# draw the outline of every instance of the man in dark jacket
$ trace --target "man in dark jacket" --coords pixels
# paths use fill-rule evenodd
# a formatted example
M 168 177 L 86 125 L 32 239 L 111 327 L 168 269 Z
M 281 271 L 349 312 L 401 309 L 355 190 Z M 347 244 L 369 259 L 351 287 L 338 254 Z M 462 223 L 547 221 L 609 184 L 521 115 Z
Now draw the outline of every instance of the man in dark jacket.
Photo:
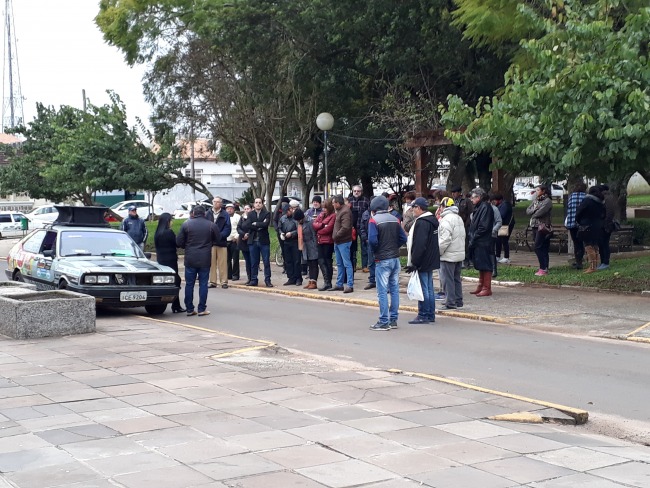
M 284 260 L 287 277 L 287 282 L 284 283 L 284 286 L 293 285 L 302 286 L 301 261 L 301 253 L 299 249 L 298 234 L 298 224 L 293 217 L 294 212 L 297 206 L 290 206 L 285 215 L 281 217 L 279 224 L 280 238 L 284 243 Z
M 206 218 L 215 224 L 220 235 L 220 239 L 215 245 L 212 251 L 212 258 L 210 274 L 210 282 L 209 287 L 213 289 L 220 282 L 223 289 L 228 289 L 227 263 L 228 245 L 227 238 L 231 232 L 231 226 L 229 214 L 222 205 L 222 199 L 216 196 L 213 200 L 213 208 L 206 213 Z
M 373 250 L 368 241 L 368 226 L 370 218 L 371 217 L 369 208 L 363 212 L 360 223 L 359 233 L 361 241 L 361 245 L 367 249 L 369 275 L 368 276 L 368 284 L 364 285 L 364 290 L 376 288 L 375 269 L 375 263 Z
M 333 197 L 333 203 L 336 213 L 333 232 L 334 247 L 337 266 L 337 279 L 336 286 L 331 289 L 333 291 L 342 291 L 345 293 L 349 293 L 353 292 L 354 281 L 354 271 L 352 265 L 350 254 L 350 250 L 352 239 L 352 213 L 350 207 L 346 204 L 342 195 L 337 195 Z M 346 277 L 347 281 L 344 287 L 344 277 Z
M 412 204 L 415 220 L 410 233 L 411 237 L 408 248 L 408 262 L 407 271 L 417 271 L 420 280 L 424 301 L 418 301 L 418 315 L 412 320 L 408 322 L 411 324 L 422 324 L 435 322 L 435 294 L 433 284 L 433 269 L 440 269 L 440 256 L 438 238 L 438 220 L 428 209 L 428 201 L 422 197 L 417 197 Z
M 128 209 L 128 217 L 123 220 L 120 227 L 121 230 L 126 232 L 136 243 L 143 251 L 148 234 L 148 230 L 143 219 L 140 218 L 137 213 L 137 206 L 131 205 Z
M 219 241 L 220 237 L 214 224 L 205 217 L 205 209 L 201 206 L 196 206 L 192 211 L 191 218 L 184 222 L 176 238 L 176 243 L 179 248 L 185 249 L 184 263 L 185 267 L 185 304 L 187 315 L 191 316 L 198 315 L 194 308 L 193 297 L 194 286 L 198 275 L 199 283 L 199 297 L 198 312 L 199 316 L 209 315 L 210 312 L 206 310 L 207 304 L 208 284 L 213 244 Z
M 469 233 L 470 217 L 473 211 L 474 207 L 472 200 L 466 198 L 463 194 L 461 186 L 456 186 L 451 189 L 451 196 L 455 203 L 458 209 L 458 215 L 460 216 L 464 223 L 466 233 L 465 250 L 465 256 L 464 267 L 468 268 L 470 266 L 469 251 Z
M 494 212 L 491 205 L 488 200 L 488 195 L 480 188 L 475 188 L 471 194 L 471 198 L 474 209 L 471 218 L 471 223 L 469 229 L 469 250 L 474 267 L 479 271 L 479 282 L 476 290 L 470 293 L 480 297 L 492 295 L 491 284 L 493 269 L 493 248 L 492 233 L 494 225 Z
M 360 231 L 361 221 L 363 214 L 369 207 L 369 200 L 363 194 L 361 186 L 355 185 L 352 189 L 352 193 L 349 198 L 352 215 L 352 225 L 356 231 L 357 237 L 360 237 Z M 362 240 L 361 249 L 361 255 L 363 272 L 369 272 L 368 265 L 368 260 L 367 247 L 363 245 L 363 241 Z M 357 248 L 357 239 L 355 238 L 351 244 L 351 258 L 353 270 L 356 270 Z
M 399 273 L 401 268 L 399 258 L 399 248 L 407 241 L 407 237 L 398 219 L 388 212 L 389 202 L 385 197 L 380 196 L 373 199 L 370 205 L 371 217 L 368 227 L 368 239 L 374 253 L 376 269 L 375 274 L 380 313 L 378 321 L 370 327 L 371 330 L 384 331 L 397 327 L 397 323 L 399 307 Z M 389 291 L 391 295 L 390 308 L 388 302 L 388 295 Z
M 249 245 L 251 260 L 251 278 L 248 286 L 258 286 L 258 275 L 260 260 L 260 256 L 264 264 L 264 275 L 266 287 L 273 287 L 271 280 L 270 255 L 270 249 L 269 226 L 271 222 L 271 213 L 264 207 L 262 199 L 258 197 L 254 202 L 254 209 L 250 212 L 242 225 L 244 232 L 249 236 L 247 240 Z
M 615 218 L 617 206 L 616 200 L 613 194 L 611 193 L 608 185 L 603 184 L 599 187 L 604 198 L 605 217 L 604 217 L 602 237 L 600 243 L 600 257 L 601 263 L 597 269 L 601 270 L 609 269 L 611 251 L 610 248 L 610 241 L 611 235 L 616 229 Z

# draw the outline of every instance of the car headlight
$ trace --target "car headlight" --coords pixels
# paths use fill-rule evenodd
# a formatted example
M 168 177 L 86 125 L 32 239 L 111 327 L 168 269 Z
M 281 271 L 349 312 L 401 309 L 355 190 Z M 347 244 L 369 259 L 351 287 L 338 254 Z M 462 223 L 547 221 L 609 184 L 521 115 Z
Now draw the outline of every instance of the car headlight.
M 171 284 L 175 283 L 175 277 L 172 275 L 156 275 L 154 276 L 153 277 L 153 284 Z
M 87 284 L 109 284 L 110 280 L 108 275 L 88 275 L 84 277 L 84 283 Z

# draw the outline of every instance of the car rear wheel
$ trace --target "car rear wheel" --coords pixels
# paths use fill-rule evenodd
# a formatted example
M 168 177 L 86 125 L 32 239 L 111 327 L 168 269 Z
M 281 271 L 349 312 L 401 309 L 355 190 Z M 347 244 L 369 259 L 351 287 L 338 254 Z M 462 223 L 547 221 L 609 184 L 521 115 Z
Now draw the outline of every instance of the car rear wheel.
M 24 278 L 21 272 L 19 271 L 15 271 L 13 275 L 13 281 L 20 282 L 25 282 Z
M 164 313 L 167 307 L 167 304 L 156 304 L 154 305 L 147 305 L 145 306 L 145 310 L 151 315 L 160 315 Z

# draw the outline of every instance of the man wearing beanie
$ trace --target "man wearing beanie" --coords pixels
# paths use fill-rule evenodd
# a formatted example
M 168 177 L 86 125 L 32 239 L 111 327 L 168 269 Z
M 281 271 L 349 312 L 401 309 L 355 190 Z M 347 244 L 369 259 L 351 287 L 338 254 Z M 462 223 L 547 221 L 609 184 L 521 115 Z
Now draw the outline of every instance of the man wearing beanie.
M 417 271 L 420 280 L 424 301 L 418 301 L 418 314 L 415 319 L 408 322 L 411 324 L 422 324 L 435 322 L 435 295 L 433 285 L 433 270 L 440 268 L 440 255 L 438 243 L 438 220 L 428 209 L 428 201 L 422 197 L 418 197 L 413 201 L 412 206 L 415 218 L 414 223 L 409 232 L 408 241 L 408 252 L 407 271 Z
M 407 241 L 407 237 L 398 219 L 388 212 L 389 203 L 387 198 L 380 196 L 373 199 L 370 205 L 371 216 L 368 226 L 368 240 L 374 254 L 375 262 L 375 276 L 380 313 L 378 321 L 370 327 L 371 330 L 386 331 L 397 327 L 399 307 L 399 274 L 400 270 L 399 249 Z M 388 295 L 390 291 L 390 307 L 388 303 Z
M 322 212 L 322 199 L 319 195 L 315 195 L 312 199 L 312 207 L 308 209 L 304 214 L 309 217 L 313 220 Z

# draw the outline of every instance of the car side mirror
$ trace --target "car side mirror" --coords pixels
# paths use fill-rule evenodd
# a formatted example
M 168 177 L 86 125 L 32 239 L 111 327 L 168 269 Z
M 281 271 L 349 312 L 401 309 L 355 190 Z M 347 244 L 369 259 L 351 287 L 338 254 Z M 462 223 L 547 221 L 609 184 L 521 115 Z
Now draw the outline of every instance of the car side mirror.
M 55 251 L 53 250 L 47 250 L 43 251 L 43 256 L 49 258 L 53 258 L 55 255 Z
M 148 259 L 151 259 L 152 253 L 150 252 L 144 252 L 144 256 Z

